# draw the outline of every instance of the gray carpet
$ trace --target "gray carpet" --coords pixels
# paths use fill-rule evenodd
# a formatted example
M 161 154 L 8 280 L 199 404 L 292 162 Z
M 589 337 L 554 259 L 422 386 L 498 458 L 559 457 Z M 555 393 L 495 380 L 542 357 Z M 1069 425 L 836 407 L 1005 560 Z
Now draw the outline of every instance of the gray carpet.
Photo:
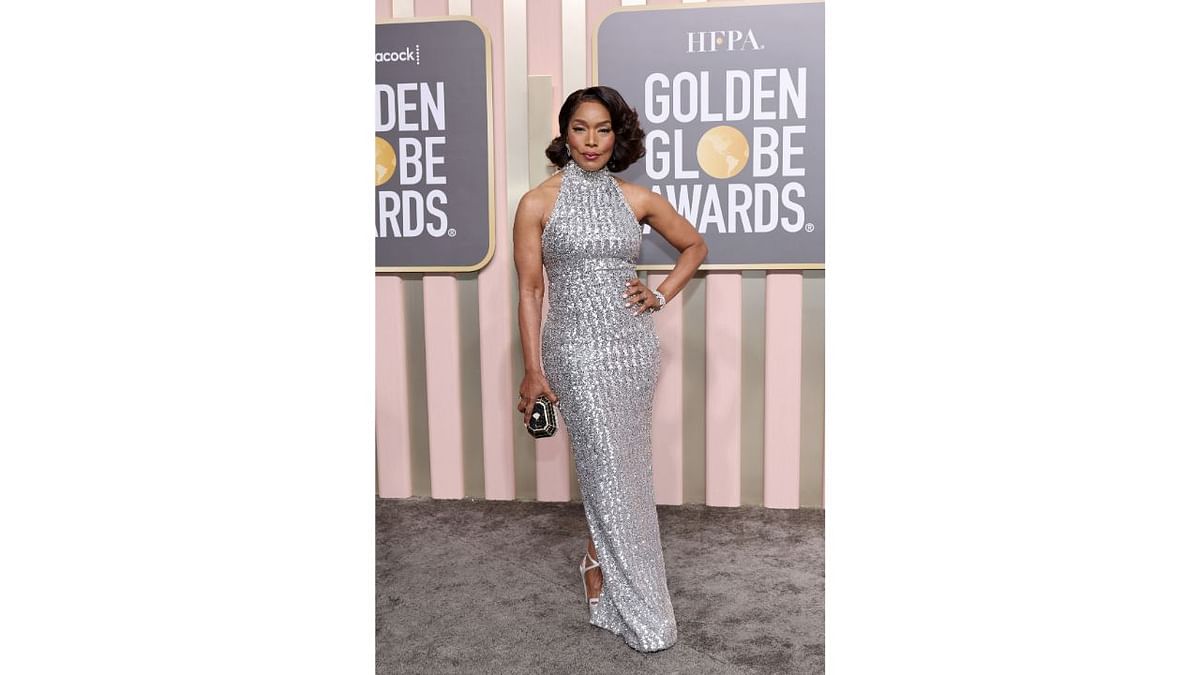
M 658 507 L 667 574 L 680 640 L 667 650 L 644 655 L 628 647 L 620 637 L 590 624 L 577 567 L 587 544 L 587 530 L 581 503 L 412 498 L 377 500 L 377 572 L 376 662 L 378 673 L 621 673 L 824 673 L 824 511 L 817 509 L 720 508 L 695 505 Z

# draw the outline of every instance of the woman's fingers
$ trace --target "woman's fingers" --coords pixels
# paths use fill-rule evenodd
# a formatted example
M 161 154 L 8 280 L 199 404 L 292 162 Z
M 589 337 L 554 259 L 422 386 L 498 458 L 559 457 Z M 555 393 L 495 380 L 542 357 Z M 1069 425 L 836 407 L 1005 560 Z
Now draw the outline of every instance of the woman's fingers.
M 639 279 L 635 279 L 630 285 L 627 294 L 627 306 L 632 306 L 635 302 L 637 306 L 634 316 L 639 315 L 646 310 L 651 294 L 648 288 Z
M 518 411 L 523 413 L 524 423 L 528 427 L 533 411 L 533 402 L 539 397 L 544 396 L 553 404 L 558 404 L 559 398 L 557 394 L 547 387 L 544 387 L 529 397 L 521 394 L 517 407 Z
M 647 287 L 641 282 L 640 278 L 635 277 L 627 282 L 627 285 L 623 295 L 627 307 L 632 306 L 636 303 L 639 307 L 635 314 L 640 314 L 645 308 L 651 294 Z

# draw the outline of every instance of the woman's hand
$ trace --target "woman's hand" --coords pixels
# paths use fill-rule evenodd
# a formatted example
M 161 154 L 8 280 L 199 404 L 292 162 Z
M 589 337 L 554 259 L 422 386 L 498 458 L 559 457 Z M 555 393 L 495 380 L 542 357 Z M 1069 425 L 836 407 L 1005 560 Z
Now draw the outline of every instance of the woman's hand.
M 517 410 L 524 414 L 524 423 L 527 428 L 532 415 L 533 403 L 539 396 L 545 395 L 553 405 L 558 403 L 558 397 L 551 389 L 543 373 L 531 373 L 527 372 L 520 386 L 520 395 Z
M 630 306 L 635 303 L 641 304 L 634 316 L 649 310 L 656 310 L 660 309 L 657 297 L 638 277 L 634 277 L 627 282 L 623 297 L 626 301 L 626 307 Z

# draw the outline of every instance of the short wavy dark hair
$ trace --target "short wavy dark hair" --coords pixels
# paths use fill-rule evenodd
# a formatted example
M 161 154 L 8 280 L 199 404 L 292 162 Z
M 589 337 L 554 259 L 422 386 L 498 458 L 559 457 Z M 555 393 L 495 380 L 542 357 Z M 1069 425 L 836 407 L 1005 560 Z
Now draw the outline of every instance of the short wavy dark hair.
M 572 116 L 580 104 L 586 101 L 597 101 L 606 108 L 611 118 L 615 140 L 612 156 L 606 166 L 611 172 L 623 171 L 645 155 L 644 137 L 646 133 L 641 129 L 637 111 L 628 105 L 621 95 L 613 88 L 605 86 L 594 86 L 575 91 L 566 98 L 558 115 L 559 135 L 553 139 L 544 152 L 553 164 L 560 168 L 566 165 L 570 157 L 567 139 L 567 128 Z

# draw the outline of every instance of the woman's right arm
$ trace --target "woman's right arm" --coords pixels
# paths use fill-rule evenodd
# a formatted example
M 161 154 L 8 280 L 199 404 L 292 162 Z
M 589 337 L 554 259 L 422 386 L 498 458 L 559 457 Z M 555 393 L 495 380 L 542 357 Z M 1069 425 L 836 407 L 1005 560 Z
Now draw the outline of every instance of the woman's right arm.
M 525 374 L 520 387 L 520 398 L 517 409 L 524 414 L 524 423 L 528 425 L 532 412 L 532 403 L 539 395 L 544 395 L 553 403 L 557 403 L 558 397 L 550 388 L 542 370 L 541 353 L 541 321 L 544 292 L 541 241 L 542 232 L 541 219 L 544 204 L 534 191 L 529 191 L 519 202 L 514 220 L 513 235 L 514 260 L 517 272 L 519 297 L 518 308 L 518 318 Z

